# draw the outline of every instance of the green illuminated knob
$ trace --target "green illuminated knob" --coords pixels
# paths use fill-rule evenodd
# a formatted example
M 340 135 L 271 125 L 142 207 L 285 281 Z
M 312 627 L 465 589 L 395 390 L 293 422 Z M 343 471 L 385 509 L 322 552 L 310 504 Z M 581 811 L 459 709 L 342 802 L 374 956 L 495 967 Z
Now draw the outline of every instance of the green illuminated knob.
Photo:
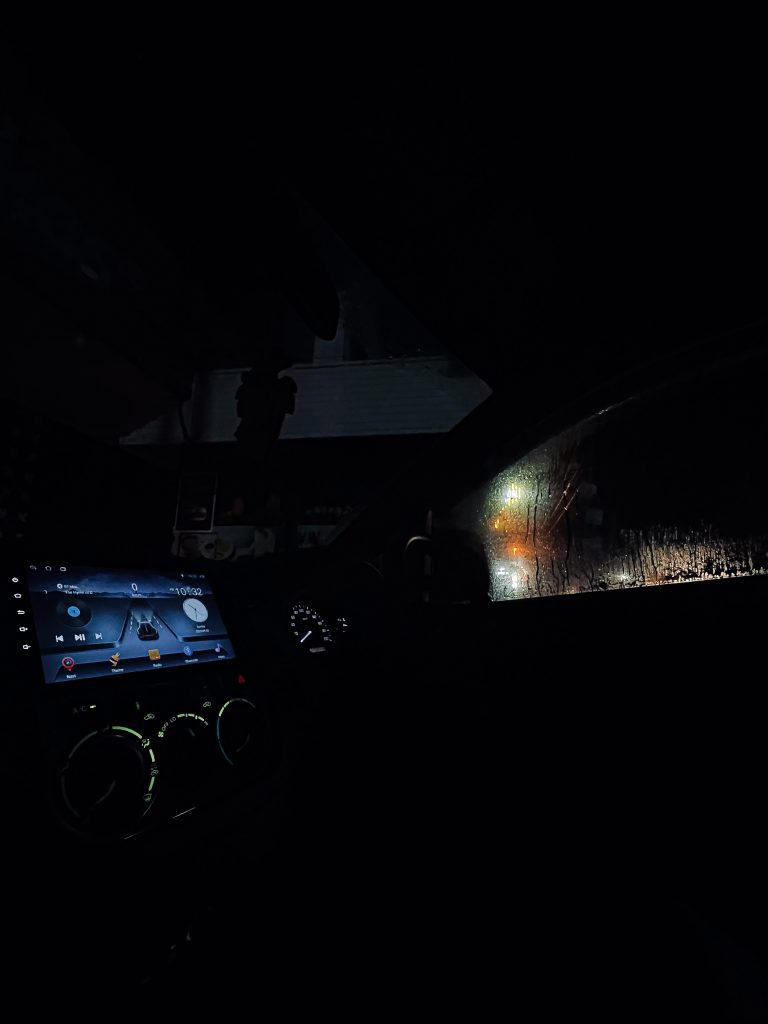
M 242 698 L 233 698 L 223 705 L 217 717 L 216 735 L 221 754 L 230 765 L 247 770 L 255 775 L 266 775 L 275 767 L 277 752 L 276 737 L 269 718 L 264 709 L 257 707 L 252 701 Z
M 146 813 L 153 801 L 158 773 L 155 756 L 150 740 L 134 730 L 124 726 L 111 726 L 87 734 L 71 749 L 60 776 L 61 793 L 65 806 L 77 825 L 85 830 L 108 832 L 127 829 Z
M 201 715 L 190 712 L 183 712 L 171 716 L 161 726 L 157 734 L 157 745 L 164 767 L 164 786 L 167 784 L 183 791 L 194 790 L 209 774 L 211 766 L 210 726 L 208 720 Z

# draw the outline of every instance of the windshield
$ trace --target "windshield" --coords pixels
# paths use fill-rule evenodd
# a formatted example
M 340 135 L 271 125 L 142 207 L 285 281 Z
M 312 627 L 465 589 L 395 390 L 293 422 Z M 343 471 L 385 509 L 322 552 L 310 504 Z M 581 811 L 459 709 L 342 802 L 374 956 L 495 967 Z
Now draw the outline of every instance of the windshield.
M 279 306 L 271 327 L 271 356 L 252 365 L 223 365 L 196 372 L 189 399 L 119 438 L 123 449 L 151 459 L 158 450 L 194 446 L 195 471 L 182 477 L 172 552 L 186 558 L 230 559 L 331 543 L 370 500 L 435 438 L 450 431 L 491 395 L 491 388 L 447 348 L 438 342 L 340 239 L 318 217 L 313 217 L 312 241 L 339 297 L 339 320 L 333 339 L 319 338 L 287 303 Z M 256 354 L 241 346 L 243 356 Z

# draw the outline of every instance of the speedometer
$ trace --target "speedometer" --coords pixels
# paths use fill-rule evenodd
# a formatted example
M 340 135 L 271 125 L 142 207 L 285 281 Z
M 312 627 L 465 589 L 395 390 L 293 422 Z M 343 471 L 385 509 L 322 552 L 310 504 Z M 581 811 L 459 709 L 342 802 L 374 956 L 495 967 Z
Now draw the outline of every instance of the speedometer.
M 331 630 L 319 613 L 309 606 L 302 604 L 296 604 L 291 610 L 291 629 L 301 649 L 313 653 L 323 653 L 333 641 Z

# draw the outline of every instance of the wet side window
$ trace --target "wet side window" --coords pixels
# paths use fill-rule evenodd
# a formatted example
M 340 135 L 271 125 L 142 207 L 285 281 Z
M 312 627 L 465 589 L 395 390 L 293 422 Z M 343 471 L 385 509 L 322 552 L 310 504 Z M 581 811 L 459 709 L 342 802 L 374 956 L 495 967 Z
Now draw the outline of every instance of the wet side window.
M 676 383 L 668 383 L 596 415 L 544 443 L 498 474 L 485 488 L 454 510 L 454 522 L 470 525 L 482 539 L 490 571 L 490 597 L 503 600 L 715 579 L 768 572 L 768 531 L 763 494 L 766 490 L 768 379 L 766 357 L 762 353 L 691 374 Z

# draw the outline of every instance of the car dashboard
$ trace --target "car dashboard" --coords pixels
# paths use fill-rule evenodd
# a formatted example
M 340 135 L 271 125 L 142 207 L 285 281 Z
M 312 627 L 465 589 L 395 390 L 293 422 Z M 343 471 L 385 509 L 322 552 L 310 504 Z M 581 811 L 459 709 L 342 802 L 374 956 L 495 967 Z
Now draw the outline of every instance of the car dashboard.
M 607 906 L 589 899 L 596 930 L 616 926 L 610 893 L 636 874 L 627 915 L 645 941 L 655 941 L 655 917 L 685 892 L 729 926 L 722 895 L 738 876 L 749 880 L 752 906 L 764 848 L 751 815 L 762 759 L 762 697 L 745 676 L 722 687 L 732 662 L 725 645 L 674 644 L 662 666 L 650 645 L 635 657 L 636 677 L 623 681 L 616 671 L 638 633 L 661 636 L 673 622 L 679 636 L 755 634 L 766 582 L 759 578 L 512 603 L 433 607 L 404 603 L 371 566 L 306 572 L 276 561 L 239 575 L 156 568 L 93 570 L 36 561 L 6 568 L 6 624 L 10 659 L 2 731 L 4 811 L 19 985 L 33 982 L 42 968 L 64 986 L 86 975 L 113 991 L 168 995 L 193 1007 L 200 977 L 246 990 L 256 964 L 261 987 L 295 986 L 299 963 L 302 981 L 343 989 L 350 970 L 363 978 L 385 954 L 368 949 L 399 921 L 411 923 L 400 941 L 417 962 L 420 933 L 451 957 L 515 879 L 515 857 L 533 881 L 520 906 L 530 933 L 540 927 L 542 886 L 551 915 L 581 913 L 578 894 L 608 891 Z M 329 919 L 346 934 L 342 956 L 325 933 Z M 610 865 L 593 854 L 608 843 L 617 853 Z M 484 944 L 478 977 L 492 964 L 493 950 Z M 601 622 L 599 661 L 588 652 Z M 723 866 L 737 860 L 740 876 Z
M 13 687 L 36 721 L 40 747 L 34 771 L 43 783 L 54 829 L 83 838 L 122 840 L 213 807 L 245 788 L 264 794 L 278 776 L 285 751 L 302 718 L 301 701 L 309 679 L 316 694 L 322 691 L 322 681 L 351 647 L 350 611 L 334 596 L 319 604 L 307 588 L 276 594 L 269 586 L 246 601 L 219 599 L 207 573 L 172 570 L 70 566 L 41 560 L 10 568 L 6 574 L 7 624 L 13 650 Z M 286 706 L 294 710 L 294 722 L 286 721 Z
M 304 570 L 286 572 L 284 564 L 251 567 L 247 574 L 203 572 L 185 567 L 91 567 L 31 556 L 4 567 L 4 631 L 7 643 L 5 710 L 0 727 L 9 871 L 18 883 L 8 911 L 21 937 L 19 950 L 53 944 L 44 968 L 62 983 L 87 967 L 106 984 L 136 991 L 172 984 L 169 964 L 193 928 L 196 956 L 221 964 L 221 949 L 201 951 L 221 929 L 232 935 L 231 884 L 254 891 L 253 872 L 270 874 L 272 898 L 293 899 L 297 890 L 288 865 L 308 800 L 306 781 L 329 777 L 320 764 L 329 695 L 343 693 L 375 633 L 368 624 L 378 621 L 382 594 L 366 597 L 366 585 L 329 575 L 308 584 Z M 45 910 L 45 927 L 28 912 L 30 897 Z M 22 974 L 41 965 L 34 959 L 17 965 Z M 273 904 L 273 922 L 283 913 Z

